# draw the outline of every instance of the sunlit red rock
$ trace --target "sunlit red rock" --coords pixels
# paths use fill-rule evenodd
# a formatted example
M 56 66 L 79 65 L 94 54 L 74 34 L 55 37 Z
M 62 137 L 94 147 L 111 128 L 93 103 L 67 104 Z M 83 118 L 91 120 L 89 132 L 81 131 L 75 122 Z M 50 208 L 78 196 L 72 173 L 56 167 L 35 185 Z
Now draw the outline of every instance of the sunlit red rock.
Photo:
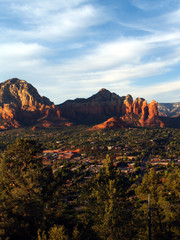
M 125 99 L 122 106 L 122 113 L 125 114 L 131 113 L 133 110 L 133 99 L 131 95 L 129 94 L 128 94 Z
M 133 103 L 133 113 L 137 115 L 140 115 L 138 114 L 142 113 L 142 107 L 145 100 L 141 98 L 136 98 L 134 102 Z
M 154 118 L 152 117 L 158 116 L 158 103 L 154 100 L 153 99 L 149 105 L 149 118 Z
M 113 116 L 117 116 L 121 115 L 122 111 L 122 106 L 124 99 L 116 94 L 109 91 L 103 88 L 97 93 L 90 97 L 86 99 L 80 98 L 73 100 L 69 100 L 65 102 L 62 104 L 58 105 L 59 110 L 60 108 L 61 116 L 69 119 L 77 123 L 90 123 L 88 124 L 102 122 Z
M 89 98 L 85 99 L 81 99 L 69 100 L 58 106 L 61 112 L 62 116 L 78 123 L 87 123 L 92 124 L 105 122 L 108 119 L 112 117 L 118 117 L 131 126 L 162 126 L 163 124 L 158 114 L 157 102 L 152 101 L 149 105 L 146 100 L 142 98 L 137 98 L 133 101 L 133 97 L 129 94 L 125 97 L 121 97 L 114 93 L 112 93 L 107 90 L 103 88 L 96 94 Z M 102 128 L 104 127 L 102 124 Z
M 29 125 L 34 124 L 42 119 L 47 119 L 51 118 L 51 121 L 57 121 L 60 117 L 60 111 L 55 106 L 49 99 L 45 97 L 41 97 L 37 91 L 32 85 L 27 83 L 26 81 L 17 79 L 18 78 L 14 78 L 6 81 L 0 84 L 0 115 L 4 122 L 1 128 L 6 128 L 5 129 L 17 127 L 24 125 Z
M 6 81 L 0 84 L 0 114 L 1 120 L 0 125 L 0 129 L 17 128 L 21 126 L 30 126 L 47 127 L 61 125 L 71 126 L 73 124 L 82 124 L 99 125 L 98 127 L 103 129 L 104 128 L 124 127 L 126 122 L 128 126 L 163 126 L 164 123 L 161 120 L 158 114 L 157 102 L 153 101 L 149 104 L 142 98 L 137 98 L 133 101 L 132 97 L 129 93 L 126 97 L 122 97 L 103 88 L 99 92 L 88 98 L 80 98 L 73 100 L 69 100 L 57 106 L 54 105 L 48 98 L 40 96 L 36 89 L 32 85 L 27 83 L 26 81 L 15 78 Z
M 94 126 L 89 130 L 101 130 L 110 129 L 123 128 L 121 129 L 125 128 L 126 124 L 119 118 L 117 117 L 113 117 L 104 122 L 100 124 Z

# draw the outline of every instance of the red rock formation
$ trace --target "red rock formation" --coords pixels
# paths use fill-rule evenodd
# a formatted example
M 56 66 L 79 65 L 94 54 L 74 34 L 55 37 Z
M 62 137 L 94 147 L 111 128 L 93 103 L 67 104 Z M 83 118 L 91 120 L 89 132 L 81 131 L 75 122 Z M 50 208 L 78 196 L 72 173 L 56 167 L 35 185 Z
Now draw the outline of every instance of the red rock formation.
M 152 118 L 158 116 L 158 103 L 154 100 L 153 99 L 149 105 L 149 118 Z
M 69 100 L 62 104 L 58 106 L 60 110 L 61 114 L 61 116 L 69 119 L 77 123 L 96 123 L 104 121 L 113 116 L 120 116 L 122 111 L 122 106 L 124 99 L 124 97 L 122 98 L 116 94 L 109 91 L 105 89 L 101 89 L 98 93 L 86 99 L 81 99 Z
M 112 93 L 105 89 L 101 89 L 98 93 L 87 99 L 79 99 L 68 101 L 58 106 L 60 110 L 62 116 L 72 120 L 78 123 L 91 123 L 89 124 L 103 122 L 112 117 L 121 117 L 122 120 L 132 126 L 162 126 L 163 124 L 158 115 L 157 102 L 153 101 L 149 104 L 142 98 L 136 98 L 134 102 L 132 96 L 128 94 L 126 97 L 121 97 L 114 93 Z
M 144 127 L 144 122 L 148 119 L 149 111 L 147 101 L 144 101 L 142 107 L 142 112 L 141 117 L 139 121 L 142 127 L 143 125 Z
M 141 124 L 141 126 L 154 126 L 163 127 L 164 125 L 163 121 L 160 118 L 158 112 L 158 107 L 157 109 L 158 104 L 157 102 L 153 100 L 150 104 L 146 104 L 148 103 L 145 101 L 143 103 L 142 109 L 142 113 L 141 117 L 139 121 Z
M 149 126 L 156 126 L 163 127 L 165 125 L 160 118 L 158 112 L 158 104 L 157 102 L 153 100 L 149 105 L 149 113 L 148 118 L 145 122 L 144 125 Z
M 126 97 L 121 97 L 105 89 L 101 89 L 98 93 L 86 99 L 80 99 L 70 100 L 56 107 L 48 98 L 40 96 L 36 89 L 25 81 L 14 78 L 6 81 L 0 84 L 0 128 L 3 129 L 11 128 L 11 127 L 15 128 L 26 125 L 37 126 L 35 125 L 47 127 L 54 125 L 64 125 L 71 126 L 72 122 L 86 124 L 96 124 L 106 121 L 98 128 L 112 128 L 117 126 L 122 128 L 124 122 L 131 126 L 162 126 L 163 124 L 158 114 L 157 102 L 153 101 L 149 104 L 142 98 L 138 98 L 133 102 L 132 96 L 128 94 Z M 112 119 L 107 121 L 110 117 Z M 120 123 L 120 117 L 122 121 Z M 118 120 L 115 118 L 118 117 Z
M 131 95 L 129 94 L 128 94 L 125 99 L 122 106 L 122 113 L 125 114 L 132 113 L 133 109 L 133 99 Z
M 117 117 L 113 117 L 104 122 L 100 124 L 94 126 L 89 130 L 101 130 L 110 129 L 123 128 L 121 129 L 125 128 L 126 124 L 119 118 Z
M 2 117 L 4 120 L 8 120 L 15 119 L 16 117 L 16 112 L 14 108 L 12 108 L 14 107 L 9 105 L 11 104 L 4 104 L 4 106 L 2 107 L 0 107 L 0 113 Z
M 14 78 L 6 81 L 0 84 L 0 114 L 3 124 L 0 128 L 5 129 L 13 127 L 18 127 L 24 125 L 36 124 L 36 122 L 40 123 L 41 119 L 45 120 L 58 121 L 60 118 L 60 111 L 55 106 L 48 98 L 40 96 L 35 88 L 30 84 L 25 81 Z
M 141 98 L 136 98 L 134 102 L 133 103 L 133 113 L 137 115 L 140 115 L 138 114 L 142 113 L 142 107 L 145 100 Z

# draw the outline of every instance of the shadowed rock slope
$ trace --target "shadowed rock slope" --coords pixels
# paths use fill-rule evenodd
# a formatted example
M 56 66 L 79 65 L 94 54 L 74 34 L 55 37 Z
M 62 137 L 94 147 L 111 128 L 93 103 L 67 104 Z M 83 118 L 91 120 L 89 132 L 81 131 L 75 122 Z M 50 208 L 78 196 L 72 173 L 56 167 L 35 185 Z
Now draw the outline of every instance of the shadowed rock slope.
M 133 101 L 132 96 L 128 94 L 126 97 L 121 97 L 116 94 L 109 91 L 105 89 L 101 89 L 99 92 L 89 98 L 85 99 L 81 98 L 82 99 L 69 100 L 57 106 L 59 107 L 62 116 L 71 120 L 77 123 L 90 124 L 96 124 L 101 123 L 107 120 L 112 117 L 119 117 L 122 121 L 127 123 L 130 126 L 155 126 L 160 127 L 164 126 L 164 122 L 162 120 L 159 116 L 158 111 L 158 103 L 153 100 L 149 105 L 146 100 L 142 98 L 137 98 Z
M 89 130 L 104 130 L 121 128 L 122 129 L 126 128 L 127 126 L 120 118 L 116 117 L 113 117 L 104 122 L 100 124 L 94 126 Z
M 17 128 L 26 125 L 31 125 L 39 123 L 46 125 L 60 118 L 60 112 L 55 106 L 49 99 L 45 97 L 41 97 L 35 88 L 30 84 L 23 80 L 21 80 L 14 78 L 6 81 L 0 84 L 0 128 L 3 129 L 12 128 L 10 127 Z
M 100 127 L 110 128 L 130 126 L 154 126 L 161 127 L 165 125 L 164 120 L 165 118 L 160 117 L 158 113 L 158 105 L 156 101 L 152 101 L 149 105 L 146 100 L 142 98 L 136 98 L 134 101 L 131 95 L 123 96 L 122 97 L 103 88 L 99 92 L 88 98 L 80 98 L 73 100 L 69 100 L 59 105 L 55 106 L 48 98 L 40 96 L 37 90 L 30 84 L 23 80 L 12 78 L 0 84 L 0 129 L 16 128 L 24 126 L 41 126 L 48 127 L 52 125 L 64 125 L 71 126 L 71 123 L 95 125 L 104 122 Z
M 98 93 L 86 99 L 84 98 L 80 98 L 73 100 L 69 100 L 59 105 L 58 106 L 61 112 L 62 116 L 66 117 L 77 123 L 90 124 L 95 124 L 104 121 L 113 116 L 119 116 L 121 111 L 122 106 L 124 99 L 124 97 L 120 97 L 116 94 L 109 91 L 105 89 L 101 89 Z

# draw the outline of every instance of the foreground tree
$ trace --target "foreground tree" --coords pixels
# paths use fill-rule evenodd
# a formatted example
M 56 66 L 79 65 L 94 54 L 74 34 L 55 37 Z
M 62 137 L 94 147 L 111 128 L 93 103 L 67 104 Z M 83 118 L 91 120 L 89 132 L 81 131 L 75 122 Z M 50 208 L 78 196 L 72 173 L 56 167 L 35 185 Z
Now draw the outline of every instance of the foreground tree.
M 40 182 L 42 182 L 42 170 L 43 168 L 42 163 L 42 159 L 38 155 L 42 150 L 41 145 L 34 140 L 26 139 L 17 139 L 13 144 L 9 145 L 7 149 L 3 154 L 0 160 L 0 193 L 1 191 L 0 200 L 0 221 L 2 226 L 1 231 L 1 235 L 3 238 L 7 237 L 10 239 L 34 239 L 37 232 L 38 226 L 42 225 L 43 210 L 42 189 Z
M 43 230 L 42 234 L 40 230 L 38 230 L 38 239 L 36 240 L 68 240 L 69 238 L 67 234 L 66 233 L 65 229 L 63 225 L 53 225 L 48 232 L 48 234 L 46 235 L 44 231 Z M 48 235 L 48 238 L 47 236 Z
M 159 239 L 165 240 L 178 239 L 180 236 L 179 224 L 180 214 L 179 194 L 180 172 L 179 168 L 175 168 L 171 172 L 155 173 L 157 172 L 153 169 L 147 174 L 144 177 L 141 184 L 136 191 L 137 195 L 141 202 L 140 207 L 137 211 L 137 221 L 139 224 L 137 227 L 137 231 L 140 239 L 148 239 L 148 231 L 147 216 L 148 208 L 147 203 L 148 193 L 151 197 L 151 223 L 152 227 L 151 229 L 152 239 L 157 240 L 161 240 Z
M 88 195 L 85 195 L 89 198 L 84 200 L 87 201 L 87 209 L 88 217 L 91 222 L 92 226 L 91 227 L 95 234 L 94 235 L 95 237 L 89 239 L 101 239 L 108 240 L 131 239 L 132 219 L 130 204 L 126 196 L 126 192 L 129 186 L 128 178 L 126 178 L 118 171 L 109 157 L 107 157 L 106 161 L 102 170 L 96 177 L 95 181 Z

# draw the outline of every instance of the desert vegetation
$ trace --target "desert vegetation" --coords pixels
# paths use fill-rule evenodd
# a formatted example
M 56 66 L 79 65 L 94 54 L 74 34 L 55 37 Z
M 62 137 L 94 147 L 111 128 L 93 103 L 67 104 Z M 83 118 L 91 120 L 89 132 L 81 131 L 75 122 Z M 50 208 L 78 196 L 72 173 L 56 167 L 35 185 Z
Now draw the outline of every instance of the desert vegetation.
M 180 171 L 179 167 L 180 149 L 180 131 L 176 129 L 140 128 L 100 131 L 89 131 L 88 127 L 78 127 L 69 128 L 65 127 L 33 130 L 29 129 L 17 129 L 1 132 L 1 151 L 0 186 L 1 190 L 0 201 L 0 239 L 109 239 L 113 240 L 120 239 L 147 239 L 149 234 L 148 223 L 148 197 L 150 193 L 151 203 L 151 231 L 152 239 L 178 239 L 180 235 L 179 228 L 179 191 Z

